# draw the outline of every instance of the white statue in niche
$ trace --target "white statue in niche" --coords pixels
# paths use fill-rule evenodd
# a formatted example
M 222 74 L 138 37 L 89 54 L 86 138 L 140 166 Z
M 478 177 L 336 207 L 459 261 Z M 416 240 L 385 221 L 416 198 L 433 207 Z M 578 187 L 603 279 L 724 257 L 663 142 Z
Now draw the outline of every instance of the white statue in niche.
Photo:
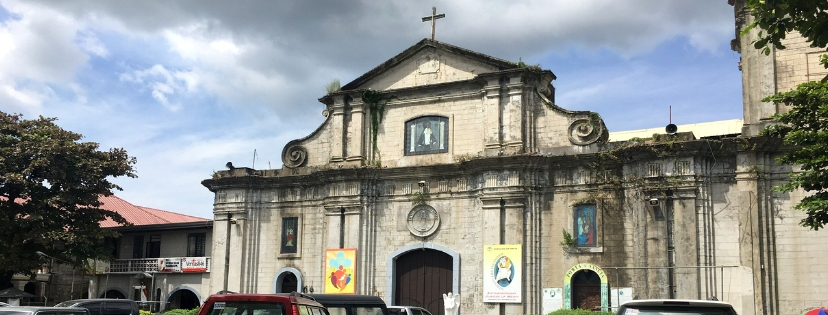
M 457 315 L 459 310 L 460 302 L 460 298 L 459 294 L 452 294 L 451 292 L 447 292 L 449 293 L 443 294 L 444 302 L 445 315 Z

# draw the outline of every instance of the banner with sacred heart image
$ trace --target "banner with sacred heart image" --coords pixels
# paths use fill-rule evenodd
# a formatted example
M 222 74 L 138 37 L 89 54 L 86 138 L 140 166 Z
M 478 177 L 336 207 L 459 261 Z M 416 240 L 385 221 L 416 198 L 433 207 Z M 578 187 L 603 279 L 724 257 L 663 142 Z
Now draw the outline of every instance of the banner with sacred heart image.
M 356 248 L 350 248 L 348 249 L 326 249 L 326 264 L 325 285 L 324 292 L 327 294 L 355 294 L 356 272 Z

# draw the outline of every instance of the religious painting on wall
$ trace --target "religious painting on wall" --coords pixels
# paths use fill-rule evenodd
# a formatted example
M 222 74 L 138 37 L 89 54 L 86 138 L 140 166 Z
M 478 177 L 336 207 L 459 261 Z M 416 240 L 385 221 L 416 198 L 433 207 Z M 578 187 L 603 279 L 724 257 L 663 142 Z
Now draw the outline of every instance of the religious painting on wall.
M 576 238 L 576 246 L 596 246 L 596 205 L 578 205 L 575 210 L 574 230 Z
M 325 266 L 326 274 L 324 275 L 325 281 L 324 293 L 329 294 L 355 294 L 356 272 L 356 248 L 349 248 L 347 249 L 327 249 L 326 252 Z
M 281 244 L 281 254 L 293 254 L 297 253 L 298 243 L 298 217 L 287 217 L 282 219 Z
M 410 120 L 405 125 L 405 140 L 404 150 L 405 155 L 418 155 L 425 154 L 444 153 L 448 152 L 448 118 L 439 116 L 425 116 Z

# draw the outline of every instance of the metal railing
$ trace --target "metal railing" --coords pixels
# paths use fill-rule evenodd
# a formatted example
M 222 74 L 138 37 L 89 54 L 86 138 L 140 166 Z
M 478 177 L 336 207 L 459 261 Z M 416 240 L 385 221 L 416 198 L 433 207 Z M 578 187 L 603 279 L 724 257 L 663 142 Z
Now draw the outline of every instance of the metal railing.
M 163 268 L 164 262 L 171 259 L 183 259 L 186 257 L 168 257 L 166 258 L 155 258 L 133 259 L 118 259 L 111 262 L 108 270 L 104 273 L 125 273 L 148 272 L 152 273 L 155 272 L 160 272 Z M 211 260 L 210 257 L 202 257 L 206 259 L 206 268 L 209 273 Z M 192 258 L 191 256 L 186 258 Z

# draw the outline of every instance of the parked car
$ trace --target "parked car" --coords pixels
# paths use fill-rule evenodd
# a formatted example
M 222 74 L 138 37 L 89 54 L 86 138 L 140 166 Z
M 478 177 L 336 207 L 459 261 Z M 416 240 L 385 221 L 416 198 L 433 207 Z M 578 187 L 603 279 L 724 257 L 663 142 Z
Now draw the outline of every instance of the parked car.
M 125 299 L 117 299 L 102 298 L 98 299 L 83 299 L 71 300 L 59 303 L 54 306 L 59 307 L 75 307 L 87 309 L 90 315 L 140 315 L 139 307 L 136 301 Z
M 632 314 L 645 315 L 655 315 L 681 313 L 683 315 L 737 315 L 731 304 L 724 302 L 717 301 L 697 300 L 656 299 L 652 300 L 634 300 L 623 303 L 616 312 L 616 315 Z
M 388 306 L 388 311 L 390 315 L 433 315 L 429 311 L 421 307 L 411 306 Z
M 10 306 L 9 304 L 2 302 L 0 302 L 0 307 L 3 307 Z
M 198 311 L 198 315 L 330 315 L 325 307 L 308 296 L 294 292 L 290 294 L 285 293 L 279 294 L 215 294 L 210 296 L 204 303 Z
M 88 310 L 81 308 L 59 307 L 34 307 L 28 306 L 24 307 L 18 306 L 8 306 L 0 308 L 0 315 L 89 315 Z
M 380 298 L 375 296 L 367 295 L 325 294 L 310 294 L 315 300 L 325 306 L 331 315 L 389 315 L 387 307 L 384 301 Z

